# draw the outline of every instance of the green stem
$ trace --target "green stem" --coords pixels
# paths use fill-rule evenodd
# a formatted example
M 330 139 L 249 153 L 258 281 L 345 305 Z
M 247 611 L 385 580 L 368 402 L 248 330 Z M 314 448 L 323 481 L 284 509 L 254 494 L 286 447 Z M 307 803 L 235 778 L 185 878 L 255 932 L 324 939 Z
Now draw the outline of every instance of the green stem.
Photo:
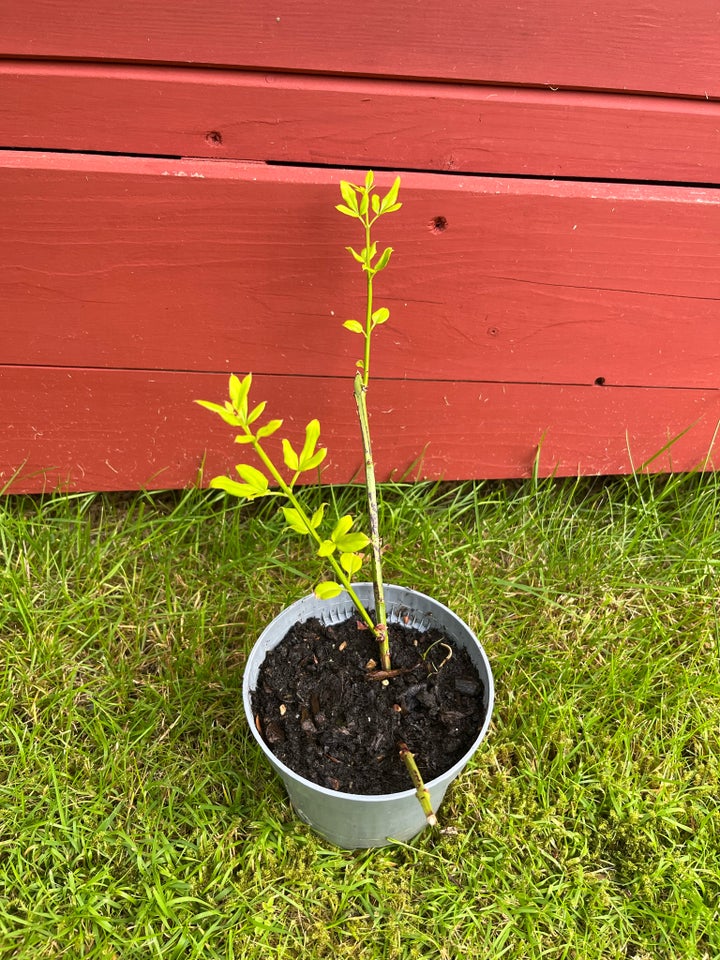
M 382 569 L 377 490 L 366 396 L 369 384 L 370 373 L 373 302 L 373 280 L 375 273 L 371 264 L 371 228 L 377 217 L 372 217 L 368 211 L 362 219 L 365 231 L 366 312 L 364 338 L 364 354 L 362 370 L 355 375 L 354 392 L 362 436 L 371 546 L 371 565 L 375 602 L 376 636 L 378 640 L 380 661 L 384 670 L 391 670 L 390 648 L 387 627 L 387 618 Z
M 359 372 L 355 376 L 354 392 L 360 425 L 363 445 L 371 547 L 371 563 L 375 602 L 375 614 L 376 624 L 374 628 L 378 640 L 379 652 L 382 669 L 390 671 L 391 667 L 389 641 L 387 627 L 387 617 L 382 570 L 381 545 L 376 482 L 366 399 L 366 388 Z
M 251 431 L 248 427 L 244 427 L 247 435 L 253 437 L 252 446 L 254 451 L 292 505 L 301 517 L 307 529 L 318 545 L 322 544 L 322 539 L 312 525 L 310 519 L 301 503 L 296 497 L 291 487 L 284 479 Z M 378 636 L 378 628 L 355 592 L 347 575 L 338 562 L 332 555 L 328 559 L 336 575 L 351 598 L 366 625 Z
M 367 252 L 365 265 L 366 279 L 366 309 L 365 332 L 365 345 L 362 376 L 364 388 L 367 390 L 369 383 L 373 302 L 373 281 L 374 273 L 372 269 L 370 260 L 371 234 L 371 222 L 367 214 L 364 221 L 365 231 L 365 248 Z

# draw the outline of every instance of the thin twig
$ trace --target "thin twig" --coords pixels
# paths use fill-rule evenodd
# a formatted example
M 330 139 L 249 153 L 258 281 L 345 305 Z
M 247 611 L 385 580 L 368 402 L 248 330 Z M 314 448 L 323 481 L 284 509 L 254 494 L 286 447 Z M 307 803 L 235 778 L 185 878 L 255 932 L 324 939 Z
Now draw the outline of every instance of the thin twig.
M 432 807 L 431 797 L 425 785 L 415 760 L 414 756 L 405 743 L 401 741 L 398 745 L 400 756 L 406 767 L 416 789 L 416 795 L 425 815 L 427 821 L 430 826 L 437 826 L 437 818 Z
M 377 670 L 366 674 L 364 679 L 371 680 L 376 680 L 380 681 L 390 679 L 410 673 L 416 669 L 421 664 L 417 663 L 411 667 L 403 668 L 397 668 L 389 670 Z

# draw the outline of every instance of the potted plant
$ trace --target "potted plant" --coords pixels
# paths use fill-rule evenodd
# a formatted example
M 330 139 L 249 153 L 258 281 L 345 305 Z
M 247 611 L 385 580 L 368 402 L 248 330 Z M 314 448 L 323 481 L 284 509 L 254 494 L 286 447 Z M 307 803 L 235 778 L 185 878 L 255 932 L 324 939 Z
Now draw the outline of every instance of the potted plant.
M 357 529 L 353 516 L 327 517 L 325 502 L 311 512 L 296 488 L 301 475 L 319 469 L 328 451 L 319 445 L 320 425 L 316 419 L 307 424 L 301 450 L 283 437 L 281 467 L 264 442 L 282 428 L 282 419 L 266 419 L 266 402 L 251 403 L 252 375 L 229 377 L 229 397 L 223 404 L 196 400 L 238 431 L 235 441 L 252 451 L 255 462 L 236 465 L 236 477 L 216 476 L 209 485 L 243 498 L 278 497 L 288 530 L 307 538 L 333 574 L 281 613 L 262 632 L 247 661 L 242 691 L 251 732 L 283 780 L 297 814 L 328 840 L 349 849 L 410 839 L 428 824 L 436 824 L 435 812 L 447 788 L 472 756 L 488 729 L 493 703 L 493 678 L 486 655 L 473 631 L 440 602 L 410 589 L 384 583 L 377 493 L 368 406 L 373 331 L 389 319 L 389 310 L 374 303 L 374 279 L 389 265 L 392 247 L 379 251 L 371 233 L 377 220 L 399 209 L 399 177 L 383 197 L 376 190 L 372 171 L 360 185 L 341 181 L 340 213 L 359 222 L 365 242 L 361 250 L 347 248 L 366 276 L 365 319 L 344 321 L 344 327 L 362 340 L 362 356 L 356 363 L 353 394 L 360 428 L 369 520 L 369 533 Z M 372 582 L 354 582 L 366 556 L 369 551 Z

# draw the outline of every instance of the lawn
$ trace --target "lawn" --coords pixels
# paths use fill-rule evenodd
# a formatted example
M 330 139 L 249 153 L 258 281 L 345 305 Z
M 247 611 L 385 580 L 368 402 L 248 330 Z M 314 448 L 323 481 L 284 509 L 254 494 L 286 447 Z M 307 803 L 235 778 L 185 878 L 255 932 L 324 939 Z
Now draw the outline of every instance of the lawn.
M 715 960 L 720 954 L 720 668 L 719 664 L 720 478 L 710 475 L 382 488 L 387 578 L 435 595 L 468 621 L 482 639 L 497 678 L 496 708 L 491 733 L 442 806 L 440 828 L 408 844 L 360 853 L 341 852 L 316 839 L 297 819 L 246 730 L 240 699 L 243 662 L 262 625 L 286 603 L 308 591 L 319 570 L 267 506 L 246 506 L 206 493 L 8 497 L 0 502 L 0 960 L 180 958 L 373 958 L 496 958 L 601 960 Z M 362 513 L 362 490 L 331 490 L 342 510 Z

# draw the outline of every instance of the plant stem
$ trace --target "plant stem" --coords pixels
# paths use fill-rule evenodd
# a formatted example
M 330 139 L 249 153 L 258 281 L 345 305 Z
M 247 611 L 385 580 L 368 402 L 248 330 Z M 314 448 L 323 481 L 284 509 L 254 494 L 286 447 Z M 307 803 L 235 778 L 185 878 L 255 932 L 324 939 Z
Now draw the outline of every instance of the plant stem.
M 359 371 L 355 376 L 354 391 L 361 431 L 363 445 L 371 547 L 371 563 L 375 602 L 375 614 L 376 624 L 374 628 L 378 642 L 380 660 L 383 671 L 391 670 L 391 664 L 383 581 L 376 481 L 366 400 L 366 387 Z
M 371 264 L 371 228 L 376 218 L 371 219 L 370 214 L 366 212 L 363 222 L 365 233 L 366 310 L 364 339 L 365 345 L 362 372 L 355 373 L 354 392 L 361 432 L 364 460 L 371 546 L 371 571 L 375 601 L 375 633 L 377 638 L 382 669 L 387 671 L 391 670 L 391 663 L 383 580 L 376 480 L 366 396 L 369 385 L 373 304 L 373 280 L 375 272 Z
M 414 756 L 407 746 L 403 741 L 398 744 L 400 756 L 406 767 L 416 789 L 416 795 L 426 817 L 427 821 L 430 826 L 437 826 L 437 818 L 434 812 L 429 792 L 426 787 L 416 763 Z
M 373 303 L 373 286 L 374 270 L 372 269 L 370 252 L 371 248 L 371 227 L 374 220 L 370 221 L 368 213 L 364 221 L 365 233 L 365 246 L 366 260 L 364 268 L 366 275 L 366 307 L 365 330 L 365 346 L 362 371 L 363 387 L 367 390 L 369 383 Z

